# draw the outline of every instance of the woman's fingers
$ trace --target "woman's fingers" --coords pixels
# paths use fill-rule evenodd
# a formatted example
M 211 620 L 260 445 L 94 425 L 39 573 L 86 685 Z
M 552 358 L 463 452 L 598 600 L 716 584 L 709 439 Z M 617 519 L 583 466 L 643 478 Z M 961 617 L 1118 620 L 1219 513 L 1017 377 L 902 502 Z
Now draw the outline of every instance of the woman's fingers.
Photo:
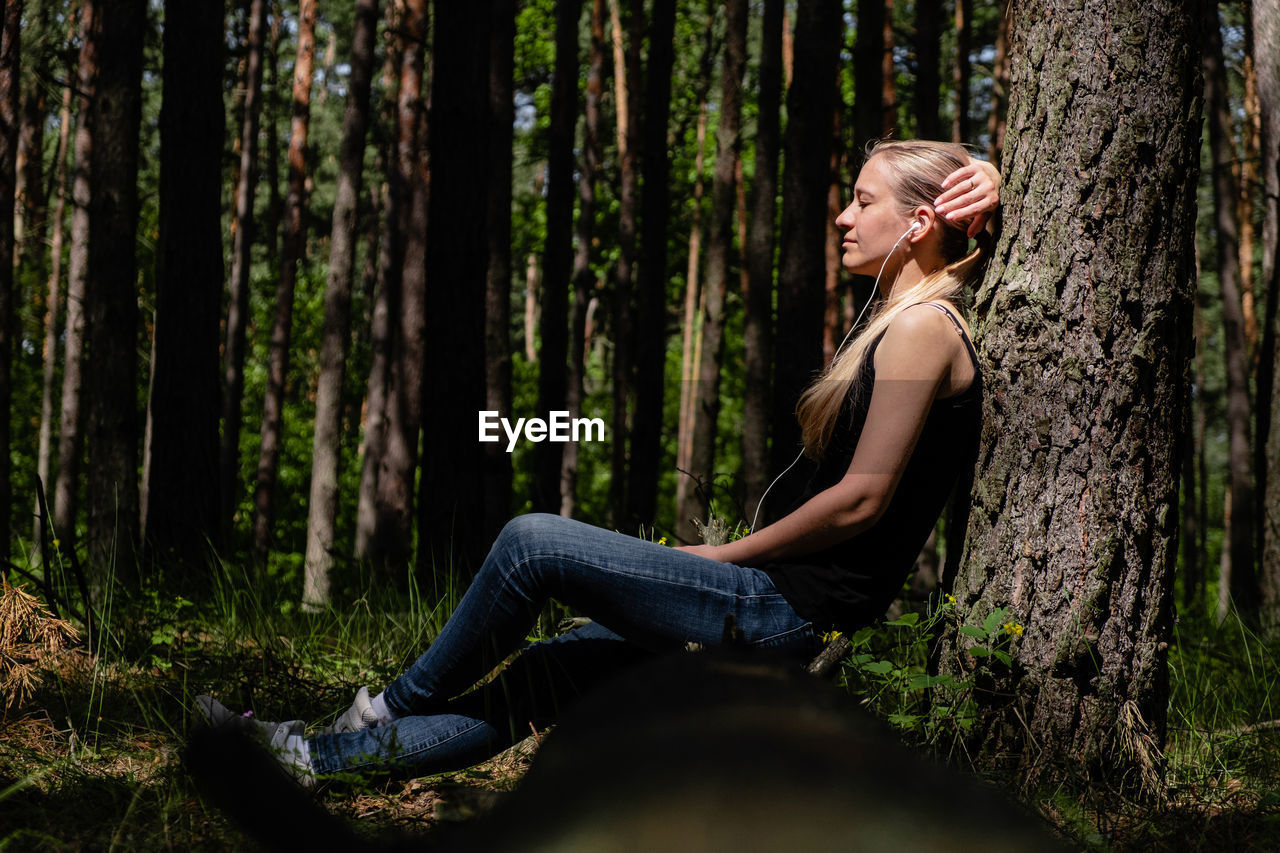
M 999 203 L 999 174 L 992 165 L 983 161 L 972 160 L 967 164 L 949 175 L 943 182 L 944 191 L 935 201 L 935 210 L 950 221 L 962 222 L 972 220 L 968 233 L 972 237 L 984 226 Z

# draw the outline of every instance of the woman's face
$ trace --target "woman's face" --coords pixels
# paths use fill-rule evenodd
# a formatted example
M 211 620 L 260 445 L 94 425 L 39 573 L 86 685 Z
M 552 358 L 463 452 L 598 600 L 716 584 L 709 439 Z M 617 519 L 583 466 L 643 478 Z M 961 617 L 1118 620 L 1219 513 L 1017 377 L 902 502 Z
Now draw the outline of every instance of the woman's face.
M 851 273 L 876 276 L 893 246 L 911 226 L 912 220 L 902 212 L 899 202 L 893 197 L 885 158 L 874 155 L 861 169 L 854 188 L 853 201 L 835 220 L 836 225 L 844 231 L 842 264 Z M 905 254 L 906 245 L 904 240 L 895 254 Z

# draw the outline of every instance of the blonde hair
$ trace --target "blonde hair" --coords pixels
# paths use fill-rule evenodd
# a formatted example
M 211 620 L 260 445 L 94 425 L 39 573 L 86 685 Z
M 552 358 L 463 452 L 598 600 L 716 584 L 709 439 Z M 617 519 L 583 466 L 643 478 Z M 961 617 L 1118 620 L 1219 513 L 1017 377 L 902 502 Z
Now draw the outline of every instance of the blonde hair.
M 943 226 L 941 252 L 948 265 L 904 289 L 892 288 L 889 297 L 878 302 L 864 329 L 834 357 L 828 368 L 803 392 L 796 409 L 806 456 L 817 459 L 825 452 L 847 397 L 856 402 L 866 357 L 873 344 L 903 309 L 923 301 L 956 300 L 968 285 L 976 283 L 984 267 L 990 244 L 982 234 L 974 251 L 968 251 L 967 223 L 962 225 L 939 217 L 936 221 Z M 918 206 L 932 207 L 934 199 L 943 192 L 941 185 L 946 176 L 971 162 L 966 150 L 957 144 L 918 140 L 876 142 L 868 147 L 865 163 L 875 156 L 883 157 L 894 197 L 908 217 Z

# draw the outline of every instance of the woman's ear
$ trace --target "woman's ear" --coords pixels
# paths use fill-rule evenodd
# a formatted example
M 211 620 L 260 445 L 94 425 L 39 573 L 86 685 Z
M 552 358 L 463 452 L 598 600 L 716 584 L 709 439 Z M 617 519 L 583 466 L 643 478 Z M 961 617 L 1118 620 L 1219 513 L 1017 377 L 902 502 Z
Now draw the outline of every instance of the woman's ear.
M 909 227 L 909 240 L 914 243 L 919 241 L 929 234 L 937 220 L 937 213 L 929 206 L 921 205 L 914 210 L 912 223 Z

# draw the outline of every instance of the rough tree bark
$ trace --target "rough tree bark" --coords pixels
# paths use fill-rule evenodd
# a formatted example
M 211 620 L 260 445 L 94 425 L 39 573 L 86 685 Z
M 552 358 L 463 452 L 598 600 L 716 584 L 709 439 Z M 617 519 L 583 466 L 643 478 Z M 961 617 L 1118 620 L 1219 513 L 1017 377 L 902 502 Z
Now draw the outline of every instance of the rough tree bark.
M 316 396 L 316 408 L 302 604 L 304 609 L 319 610 L 329 603 L 329 577 L 334 563 L 342 412 L 342 397 L 351 332 L 351 306 L 355 266 L 356 222 L 363 182 L 365 138 L 368 130 L 378 11 L 378 0 L 357 0 L 340 158 L 338 182 L 332 218 L 329 261 Z
M 707 484 L 714 483 L 721 363 L 724 354 L 725 308 L 731 262 L 736 191 L 735 170 L 741 148 L 742 82 L 746 64 L 747 9 L 745 0 L 729 0 L 725 4 L 725 50 L 721 68 L 721 100 L 716 134 L 717 150 L 712 187 L 712 203 L 701 323 L 702 343 L 697 370 L 698 392 L 688 472 Z M 692 501 L 679 508 L 676 533 L 683 541 L 696 541 L 696 530 L 691 527 L 689 518 L 707 519 L 710 491 L 700 490 Z
M 310 121 L 310 106 L 314 67 L 316 0 L 300 0 L 297 24 L 297 48 L 293 74 L 291 127 L 288 157 L 289 175 L 284 214 L 280 275 L 275 298 L 275 313 L 270 337 L 257 476 L 254 493 L 253 552 L 256 565 L 264 565 L 272 543 L 275 501 L 275 488 L 283 439 L 284 400 L 287 382 L 295 289 L 299 268 L 304 261 L 306 236 L 304 216 L 307 200 L 307 171 L 306 152 Z
M 224 120 L 222 96 L 223 18 L 221 5 L 168 0 L 165 15 L 163 97 L 160 121 L 160 215 L 156 265 L 157 311 L 149 416 L 151 428 L 149 478 L 144 525 L 146 544 L 154 558 L 198 568 L 221 546 L 221 504 L 218 493 L 219 449 L 219 327 L 224 274 L 221 235 L 221 165 Z
M 99 71 L 90 118 L 92 136 L 90 228 L 86 301 L 89 360 L 85 378 L 93 392 L 88 399 L 88 541 L 90 560 L 102 568 L 114 561 L 117 577 L 129 582 L 136 582 L 139 567 L 135 552 L 139 533 L 137 365 L 138 294 L 135 245 L 138 220 L 137 180 L 144 36 L 147 10 L 145 0 L 105 0 L 95 3 L 93 38 L 100 39 Z
M 240 130 L 238 180 L 235 195 L 234 226 L 228 308 L 225 330 L 226 340 L 223 352 L 223 373 L 222 424 L 218 485 L 221 504 L 220 513 L 224 541 L 229 541 L 235 509 L 240 490 L 240 458 L 239 447 L 243 410 L 244 370 L 249 309 L 251 252 L 256 230 L 254 207 L 258 178 L 259 131 L 263 97 L 262 86 L 268 0 L 252 0 L 250 5 L 242 124 Z
M 557 5 L 555 64 L 548 144 L 546 224 L 541 303 L 538 397 L 539 416 L 547 417 L 549 412 L 564 410 L 566 403 L 568 332 L 568 293 L 572 262 L 573 196 L 573 154 L 577 107 L 578 75 L 578 32 L 582 0 L 565 0 Z M 563 444 L 543 441 L 534 447 L 531 498 L 533 511 L 558 513 L 561 501 L 559 492 Z M 618 425 L 615 420 L 614 427 L 616 441 Z
M 1250 435 L 1249 372 L 1245 343 L 1237 212 L 1239 189 L 1234 172 L 1237 162 L 1219 20 L 1216 2 L 1202 3 L 1202 24 L 1205 106 L 1208 121 L 1216 244 L 1216 265 L 1220 287 L 1226 369 L 1229 486 L 1231 507 L 1240 508 L 1226 519 L 1228 545 L 1223 559 L 1217 618 L 1221 623 L 1233 607 L 1247 623 L 1255 623 L 1259 599 L 1257 576 L 1253 563 L 1252 505 L 1253 493 Z
M 744 342 L 746 376 L 742 435 L 746 517 L 752 518 L 768 483 L 768 423 L 771 399 L 773 264 L 774 258 L 780 133 L 782 20 L 784 3 L 780 0 L 766 0 L 762 18 L 754 180 L 751 197 L 750 235 L 745 248 L 748 283 L 745 299 Z
M 427 280 L 440 284 L 432 289 L 424 370 L 424 407 L 432 405 L 431 416 L 423 421 L 423 467 L 418 498 L 418 569 L 431 568 L 442 581 L 452 568 L 477 569 L 489 546 L 483 536 L 484 501 L 482 445 L 476 441 L 476 415 L 485 406 L 485 302 L 489 240 L 485 227 L 489 176 L 471 169 L 477 154 L 487 152 L 489 119 L 489 49 L 492 1 L 468 4 L 439 0 L 435 6 L 433 62 L 430 111 L 432 180 L 425 259 Z
M 1082 4 L 1019 1 L 1011 37 L 1010 134 L 1005 148 L 1003 234 L 976 300 L 976 329 L 987 389 L 965 556 L 953 587 L 962 613 L 978 624 L 1001 606 L 1024 631 L 1007 637 L 1015 663 L 1012 671 L 996 663 L 976 664 L 964 635 L 948 637 L 939 658 L 944 671 L 977 675 L 983 707 L 973 735 L 979 751 L 1032 777 L 1061 759 L 1109 784 L 1152 783 L 1166 724 L 1168 650 L 1178 529 L 1177 494 L 1181 430 L 1192 346 L 1194 228 L 1200 121 L 1196 9 L 1180 4 L 1088 1 Z

